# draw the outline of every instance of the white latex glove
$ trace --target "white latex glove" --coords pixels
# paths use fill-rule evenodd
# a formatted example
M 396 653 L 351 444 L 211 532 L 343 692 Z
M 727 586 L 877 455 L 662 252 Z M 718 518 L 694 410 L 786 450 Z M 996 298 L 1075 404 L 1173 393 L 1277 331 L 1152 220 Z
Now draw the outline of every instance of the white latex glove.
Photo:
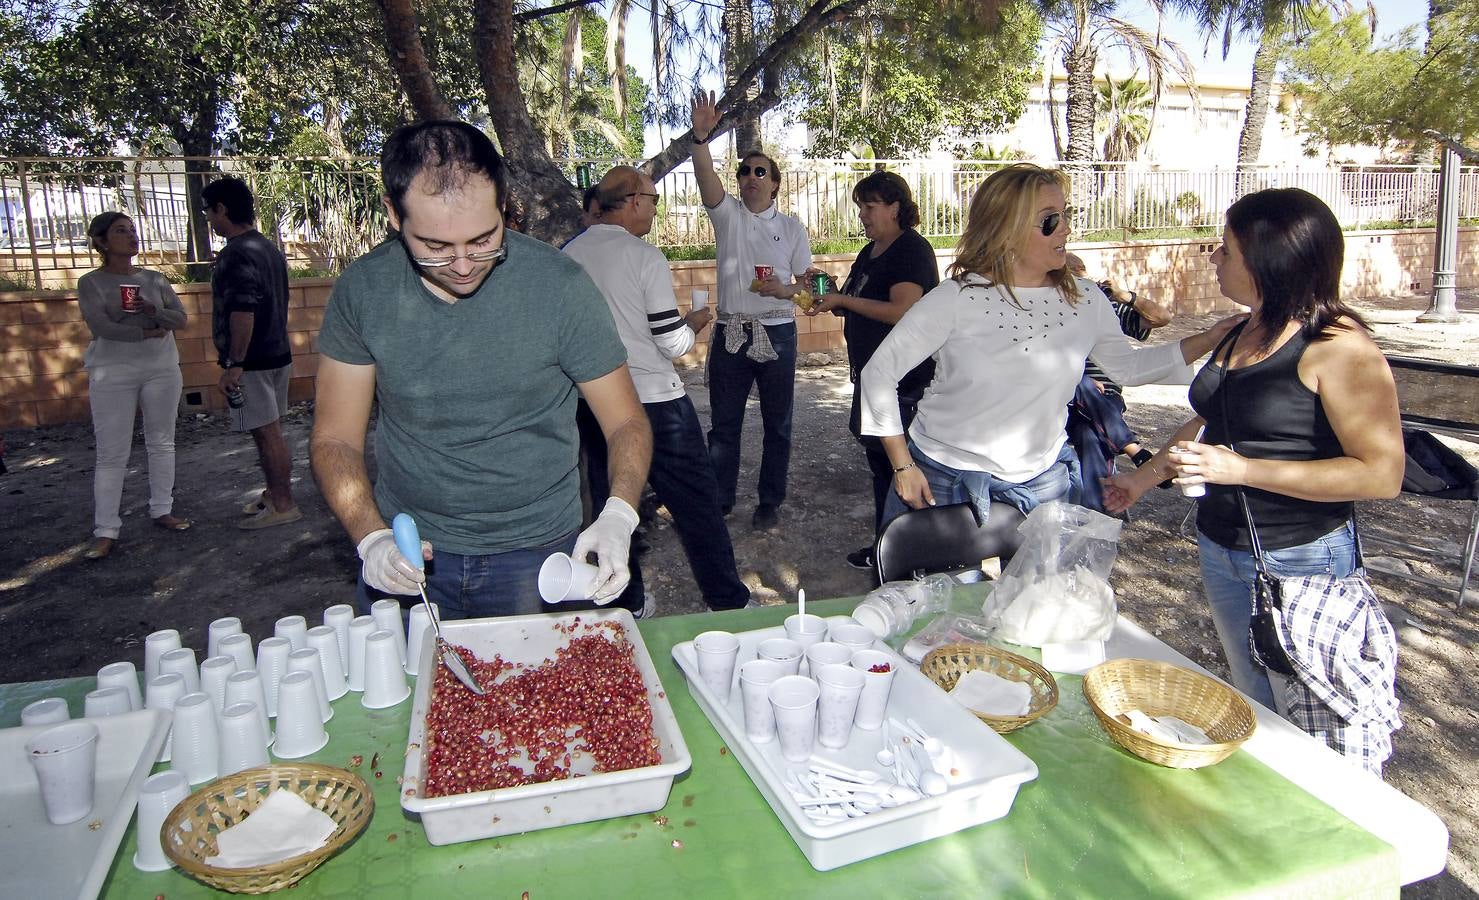
M 592 591 L 592 599 L 599 605 L 604 605 L 617 597 L 626 587 L 630 580 L 628 561 L 632 534 L 639 523 L 638 513 L 627 502 L 618 497 L 613 496 L 608 498 L 602 511 L 593 523 L 578 536 L 572 556 L 580 560 L 587 560 L 587 554 L 595 552 L 598 571 Z
M 363 560 L 362 578 L 369 586 L 387 593 L 401 595 L 418 595 L 426 579 L 424 571 L 405 558 L 396 545 L 391 529 L 382 528 L 365 536 L 357 546 L 358 555 Z M 422 541 L 423 553 L 431 550 L 430 542 Z

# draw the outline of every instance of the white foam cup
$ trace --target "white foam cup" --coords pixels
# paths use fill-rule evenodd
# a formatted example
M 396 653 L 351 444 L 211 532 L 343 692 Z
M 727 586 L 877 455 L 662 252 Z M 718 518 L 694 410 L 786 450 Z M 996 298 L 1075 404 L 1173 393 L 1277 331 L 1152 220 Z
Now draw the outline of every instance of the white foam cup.
M 226 707 L 242 703 L 251 703 L 261 722 L 261 729 L 264 736 L 264 747 L 272 742 L 272 733 L 268 718 L 265 702 L 265 694 L 260 673 L 253 671 L 235 673 L 227 680 L 225 702 Z
M 808 671 L 813 677 L 818 669 L 827 665 L 848 663 L 855 651 L 842 645 L 825 641 L 814 644 L 806 649 L 805 655 Z
M 773 712 L 782 755 L 788 762 L 805 762 L 811 754 L 815 740 L 819 687 L 812 679 L 794 675 L 785 675 L 771 684 L 768 693 Z
M 218 712 L 225 707 L 225 691 L 227 679 L 237 671 L 237 664 L 234 657 L 225 654 L 209 657 L 200 664 L 200 674 L 201 690 L 212 698 L 215 710 Z
M 216 778 L 220 744 L 219 732 L 212 698 L 204 692 L 193 692 L 181 697 L 175 704 L 170 738 L 171 752 L 171 767 L 183 773 L 191 784 L 200 784 Z
M 840 623 L 829 627 L 829 640 L 847 647 L 855 651 L 860 650 L 871 649 L 875 645 L 877 636 L 872 629 L 862 625 L 853 625 Z
M 182 646 L 180 635 L 176 629 L 162 629 L 151 633 L 145 639 L 144 678 L 145 684 L 159 674 L 158 660 L 164 653 Z
M 97 718 L 126 713 L 132 711 L 129 698 L 125 689 L 120 687 L 110 687 L 97 689 L 86 694 L 84 700 L 84 718 Z
M 850 737 L 857 707 L 866 679 L 863 673 L 849 665 L 838 664 L 820 667 L 813 675 L 819 687 L 817 741 L 827 748 L 837 749 L 845 747 Z
M 538 584 L 540 595 L 544 602 L 551 604 L 574 600 L 590 599 L 598 572 L 598 567 L 558 551 L 546 558 L 539 571 Z
M 768 697 L 769 688 L 774 682 L 785 675 L 785 668 L 779 663 L 772 660 L 758 659 L 746 662 L 739 667 L 739 678 L 747 738 L 753 743 L 765 743 L 775 739 L 775 722 L 774 713 Z
M 30 726 L 65 723 L 71 718 L 68 705 L 65 699 L 57 697 L 49 697 L 32 702 L 21 709 L 21 726 Z
M 39 733 L 26 743 L 26 752 L 39 782 L 41 796 L 48 820 L 58 826 L 83 819 L 93 808 L 96 768 L 96 753 L 99 731 L 95 724 L 83 720 L 55 726 Z
M 220 645 L 221 639 L 232 634 L 238 634 L 243 633 L 242 621 L 237 617 L 231 615 L 213 620 L 208 627 L 207 657 L 213 657 L 221 654 Z
M 232 657 L 236 662 L 238 672 L 255 670 L 256 666 L 255 654 L 250 636 L 244 633 L 223 636 L 218 646 L 220 654 Z
M 826 621 L 821 617 L 810 614 L 793 614 L 785 618 L 783 625 L 786 637 L 800 644 L 804 649 L 827 639 L 828 629 Z
M 150 776 L 140 788 L 137 807 L 137 850 L 133 858 L 133 865 L 141 871 L 154 872 L 169 870 L 172 866 L 160 843 L 160 833 L 163 823 L 175 806 L 188 797 L 189 787 L 184 775 L 174 769 Z
M 336 604 L 325 609 L 323 615 L 323 624 L 335 629 L 340 647 L 340 658 L 346 676 L 348 672 L 348 628 L 350 623 L 355 617 L 354 608 L 348 604 Z
M 324 684 L 329 701 L 338 699 L 347 692 L 344 665 L 341 657 L 337 632 L 332 626 L 316 626 L 308 630 L 308 647 L 317 650 L 322 668 Z
M 222 713 L 220 721 L 220 749 L 218 757 L 219 777 L 225 777 L 249 768 L 269 764 L 264 727 L 265 718 L 255 703 L 245 701 L 228 705 Z
M 257 648 L 257 670 L 261 676 L 268 714 L 272 717 L 276 717 L 278 713 L 277 699 L 279 682 L 287 671 L 288 657 L 292 650 L 290 642 L 287 638 L 273 637 L 260 641 Z
M 879 728 L 886 717 L 888 701 L 898 664 L 896 660 L 882 651 L 870 649 L 857 651 L 851 655 L 849 665 L 863 674 L 864 682 L 857 706 L 854 723 L 858 728 L 871 731 Z M 889 670 L 881 672 L 871 672 L 872 667 L 887 665 Z
M 371 614 L 376 626 L 375 630 L 384 630 L 391 633 L 397 647 L 399 663 L 403 668 L 406 660 L 406 638 L 404 613 L 398 601 L 389 599 L 382 599 L 372 604 Z
M 430 630 L 431 618 L 425 603 L 410 608 L 407 643 L 406 673 L 414 676 L 418 674 L 422 655 L 426 632 Z M 431 607 L 440 621 L 440 609 L 434 602 Z
M 388 708 L 405 700 L 410 693 L 403 665 L 397 655 L 397 649 L 394 633 L 377 629 L 365 638 L 365 657 L 364 690 L 361 701 L 364 707 L 372 709 Z
M 274 625 L 274 636 L 286 638 L 294 651 L 306 647 L 307 624 L 305 618 L 301 615 L 290 615 L 277 619 Z
M 701 678 L 710 691 L 724 704 L 729 701 L 740 642 L 735 635 L 724 631 L 707 631 L 696 636 L 693 643 Z
M 134 664 L 128 661 L 121 661 L 106 665 L 97 671 L 97 689 L 117 687 L 123 688 L 128 695 L 131 710 L 143 709 L 143 699 L 137 670 Z
M 349 627 L 347 686 L 349 690 L 359 692 L 364 690 L 365 639 L 376 630 L 373 618 L 368 615 L 361 615 L 352 620 Z
M 693 289 L 691 293 L 692 311 L 698 311 L 708 306 L 709 294 L 708 290 L 697 289 Z
M 303 671 L 308 673 L 312 678 L 319 705 L 322 721 L 326 722 L 332 719 L 334 712 L 325 686 L 322 661 L 317 649 L 305 647 L 291 652 L 288 659 L 287 672 Z
M 188 693 L 183 676 L 177 673 L 163 673 L 150 680 L 146 686 L 145 701 L 146 708 L 159 710 L 172 711 L 177 701 Z M 167 736 L 162 746 L 157 761 L 162 762 L 170 761 L 171 742 Z
M 174 673 L 181 675 L 184 680 L 187 693 L 192 693 L 200 690 L 200 677 L 194 649 L 190 648 L 178 648 L 166 652 L 159 658 L 159 674 L 166 674 Z
M 800 644 L 787 638 L 772 638 L 760 642 L 757 647 L 758 658 L 775 660 L 785 667 L 787 675 L 797 675 L 804 652 Z
M 301 670 L 284 673 L 279 685 L 279 697 L 273 754 L 279 758 L 288 759 L 301 758 L 322 749 L 329 739 L 324 728 L 316 689 L 311 673 Z

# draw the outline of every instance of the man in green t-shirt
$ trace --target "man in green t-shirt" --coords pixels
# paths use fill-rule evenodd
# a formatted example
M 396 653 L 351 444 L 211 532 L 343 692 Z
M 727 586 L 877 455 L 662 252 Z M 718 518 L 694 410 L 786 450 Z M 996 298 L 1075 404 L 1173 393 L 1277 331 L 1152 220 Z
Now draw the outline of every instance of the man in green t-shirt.
M 334 286 L 320 334 L 315 419 L 309 455 L 320 488 L 363 560 L 358 599 L 363 612 L 381 595 L 415 596 L 421 584 L 446 619 L 539 612 L 538 568 L 551 553 L 594 554 L 599 569 L 592 598 L 601 603 L 618 596 L 628 582 L 627 556 L 652 450 L 651 433 L 625 362 L 626 354 L 604 299 L 577 263 L 547 245 L 506 229 L 503 215 L 506 193 L 504 162 L 486 136 L 466 123 L 445 121 L 404 126 L 387 139 L 381 161 L 386 206 L 395 236 L 349 266 Z M 575 415 L 577 395 L 591 406 L 607 439 L 612 495 L 592 525 L 576 537 L 581 520 Z M 413 515 L 424 539 L 425 574 L 399 554 L 386 523 L 401 511 Z M 375 452 L 377 476 L 372 489 L 365 464 L 364 441 L 373 404 L 378 404 Z

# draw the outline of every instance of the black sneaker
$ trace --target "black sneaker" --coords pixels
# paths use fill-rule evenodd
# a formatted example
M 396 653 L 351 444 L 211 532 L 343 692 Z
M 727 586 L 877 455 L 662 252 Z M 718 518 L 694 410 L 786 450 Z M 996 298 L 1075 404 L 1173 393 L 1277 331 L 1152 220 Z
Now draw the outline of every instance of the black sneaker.
M 752 526 L 757 530 L 771 530 L 779 526 L 778 506 L 771 504 L 760 504 L 753 513 Z
M 865 570 L 872 570 L 874 566 L 873 546 L 869 545 L 847 554 L 846 559 L 847 563 L 853 568 Z

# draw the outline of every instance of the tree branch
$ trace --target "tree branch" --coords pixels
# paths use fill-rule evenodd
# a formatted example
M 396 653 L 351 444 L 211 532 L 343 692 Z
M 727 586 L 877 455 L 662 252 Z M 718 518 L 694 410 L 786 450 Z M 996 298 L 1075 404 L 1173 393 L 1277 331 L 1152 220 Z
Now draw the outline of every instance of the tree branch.
M 1455 153 L 1466 163 L 1472 163 L 1479 162 L 1479 150 L 1472 149 L 1461 143 L 1451 135 L 1432 129 L 1425 128 L 1418 130 L 1422 135 L 1431 139 Z
M 435 83 L 421 39 L 418 20 L 412 0 L 378 0 L 388 59 L 398 78 L 401 87 L 419 120 L 450 119 L 455 117 L 452 108 Z
M 548 7 L 533 9 L 527 9 L 514 14 L 513 19 L 516 23 L 534 20 L 561 13 L 572 9 L 599 4 L 605 0 L 567 0 L 567 2 L 561 3 Z

